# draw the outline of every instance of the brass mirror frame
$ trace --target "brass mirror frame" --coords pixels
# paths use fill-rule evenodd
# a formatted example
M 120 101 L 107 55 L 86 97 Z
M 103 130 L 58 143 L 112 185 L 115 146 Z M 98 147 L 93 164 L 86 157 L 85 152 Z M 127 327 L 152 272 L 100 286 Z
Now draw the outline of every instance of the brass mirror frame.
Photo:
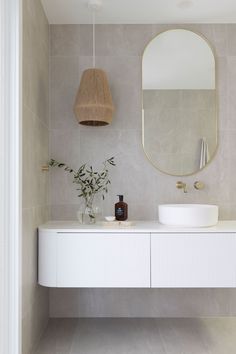
M 185 177 L 194 175 L 204 170 L 212 161 L 215 157 L 218 150 L 219 144 L 219 113 L 218 90 L 218 66 L 216 53 L 215 49 L 208 39 L 202 33 L 185 28 L 180 27 L 178 28 L 171 28 L 160 32 L 153 37 L 147 44 L 144 49 L 142 53 L 141 70 L 141 79 L 142 101 L 142 146 L 144 153 L 146 157 L 153 167 L 162 173 L 170 176 L 177 177 Z M 197 35 L 203 39 L 207 43 L 209 47 L 212 52 L 215 62 L 215 92 L 216 98 L 215 103 L 216 135 L 216 146 L 214 152 L 205 166 L 191 173 L 182 175 L 180 174 L 172 174 L 164 171 L 153 163 L 149 157 L 145 150 L 144 143 L 144 121 L 143 88 L 143 60 L 145 52 L 150 43 L 156 38 L 163 33 L 171 31 L 175 31 L 176 30 L 183 30 L 191 32 Z

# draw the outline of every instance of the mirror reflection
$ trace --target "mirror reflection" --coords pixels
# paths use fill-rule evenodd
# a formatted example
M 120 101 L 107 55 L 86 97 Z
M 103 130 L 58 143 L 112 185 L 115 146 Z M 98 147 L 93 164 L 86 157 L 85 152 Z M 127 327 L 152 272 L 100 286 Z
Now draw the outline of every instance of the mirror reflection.
M 182 176 L 192 174 L 204 168 L 211 160 L 217 147 L 217 125 L 215 60 L 213 52 L 207 41 L 198 34 L 188 30 L 177 29 L 164 32 L 155 37 L 147 46 L 143 54 L 142 71 L 143 111 L 143 145 L 145 153 L 152 164 L 165 173 L 178 176 Z

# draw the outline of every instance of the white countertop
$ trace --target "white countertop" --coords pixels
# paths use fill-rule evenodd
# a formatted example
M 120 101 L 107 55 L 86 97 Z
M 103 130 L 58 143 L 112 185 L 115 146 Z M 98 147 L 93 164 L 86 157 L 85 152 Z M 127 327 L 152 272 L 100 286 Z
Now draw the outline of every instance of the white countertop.
M 56 232 L 69 232 L 98 233 L 139 233 L 137 232 L 144 233 L 197 233 L 236 233 L 236 220 L 231 220 L 229 221 L 219 221 L 217 225 L 210 227 L 203 227 L 199 228 L 195 227 L 180 227 L 163 225 L 155 221 L 133 221 L 133 226 L 104 226 L 100 223 L 95 224 L 91 225 L 82 225 L 77 221 L 50 221 L 43 225 L 39 226 L 39 231 Z

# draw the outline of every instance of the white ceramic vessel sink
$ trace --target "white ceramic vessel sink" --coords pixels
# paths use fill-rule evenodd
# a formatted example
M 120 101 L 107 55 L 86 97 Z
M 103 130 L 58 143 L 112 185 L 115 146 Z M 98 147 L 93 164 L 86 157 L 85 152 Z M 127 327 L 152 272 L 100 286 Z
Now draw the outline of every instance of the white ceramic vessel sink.
M 166 225 L 173 226 L 196 227 L 207 227 L 216 225 L 218 221 L 218 206 L 214 205 L 202 204 L 164 204 L 158 206 L 159 216 L 159 222 Z

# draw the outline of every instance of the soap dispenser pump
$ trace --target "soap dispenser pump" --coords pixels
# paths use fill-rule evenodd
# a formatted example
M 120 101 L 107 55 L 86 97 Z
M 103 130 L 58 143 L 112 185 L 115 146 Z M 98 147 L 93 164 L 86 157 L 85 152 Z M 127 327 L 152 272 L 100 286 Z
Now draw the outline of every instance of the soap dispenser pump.
M 128 216 L 128 205 L 122 200 L 124 199 L 123 195 L 118 195 L 119 199 L 119 203 L 118 201 L 115 205 L 115 214 L 116 220 L 120 221 L 124 221 L 127 220 Z

